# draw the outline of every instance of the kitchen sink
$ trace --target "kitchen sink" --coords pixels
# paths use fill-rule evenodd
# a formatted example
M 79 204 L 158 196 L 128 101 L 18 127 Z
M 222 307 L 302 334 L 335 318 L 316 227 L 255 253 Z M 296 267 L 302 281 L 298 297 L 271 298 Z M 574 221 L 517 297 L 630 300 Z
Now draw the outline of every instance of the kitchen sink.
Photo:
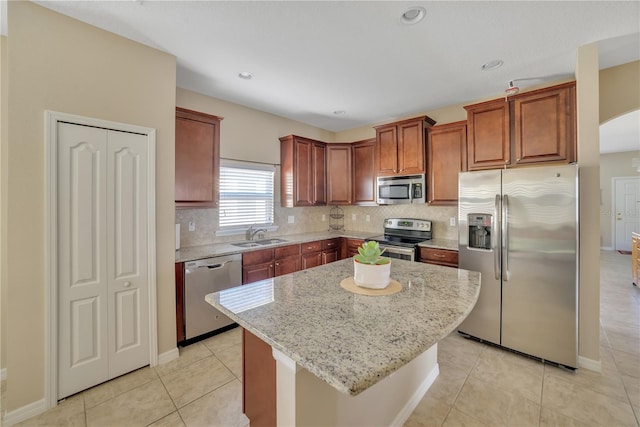
M 271 239 L 265 239 L 254 241 L 246 241 L 244 242 L 232 243 L 233 247 L 234 246 L 245 248 L 264 246 L 282 243 L 287 242 L 287 240 L 278 238 Z
M 231 245 L 244 248 L 255 247 L 261 246 L 261 245 L 257 243 L 252 241 L 249 241 L 247 242 L 231 243 Z

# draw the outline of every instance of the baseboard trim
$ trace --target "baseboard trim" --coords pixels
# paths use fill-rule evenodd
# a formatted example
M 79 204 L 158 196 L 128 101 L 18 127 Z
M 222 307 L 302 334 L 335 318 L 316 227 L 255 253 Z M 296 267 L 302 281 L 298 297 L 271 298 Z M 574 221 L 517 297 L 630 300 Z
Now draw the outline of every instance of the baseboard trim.
M 159 354 L 158 359 L 158 364 L 161 365 L 169 362 L 179 357 L 179 351 L 177 347 L 174 348 L 166 352 Z
M 397 415 L 391 424 L 391 426 L 395 426 L 399 427 L 403 426 L 420 402 L 426 393 L 435 381 L 439 374 L 439 365 L 437 362 L 435 366 L 431 371 L 409 400 Z
M 578 366 L 582 368 L 590 370 L 598 373 L 602 372 L 602 366 L 601 361 L 598 361 L 581 356 L 579 356 L 578 359 Z
M 6 368 L 2 368 L 4 369 L 0 369 L 0 381 L 2 381 L 6 380 Z
M 46 403 L 45 399 L 41 399 L 24 406 L 13 411 L 8 412 L 3 416 L 2 422 L 5 427 L 9 427 L 23 421 L 40 414 L 47 410 Z

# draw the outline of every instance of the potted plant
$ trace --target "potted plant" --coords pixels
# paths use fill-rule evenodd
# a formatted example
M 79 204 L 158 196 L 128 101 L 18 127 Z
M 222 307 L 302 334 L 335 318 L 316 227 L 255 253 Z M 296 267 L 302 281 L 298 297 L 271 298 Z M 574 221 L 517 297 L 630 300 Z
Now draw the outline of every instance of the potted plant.
M 368 241 L 358 248 L 359 254 L 354 256 L 354 281 L 358 286 L 376 289 L 383 289 L 387 287 L 390 281 L 390 259 L 382 256 L 383 250 L 380 250 L 378 242 L 372 241 Z

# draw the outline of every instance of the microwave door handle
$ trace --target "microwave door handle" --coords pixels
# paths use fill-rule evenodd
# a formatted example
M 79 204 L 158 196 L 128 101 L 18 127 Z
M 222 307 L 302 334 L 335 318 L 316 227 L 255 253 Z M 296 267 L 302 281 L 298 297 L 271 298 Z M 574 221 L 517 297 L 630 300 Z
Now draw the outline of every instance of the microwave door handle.
M 409 185 L 409 202 L 412 203 L 413 203 L 414 185 L 415 184 L 411 183 Z

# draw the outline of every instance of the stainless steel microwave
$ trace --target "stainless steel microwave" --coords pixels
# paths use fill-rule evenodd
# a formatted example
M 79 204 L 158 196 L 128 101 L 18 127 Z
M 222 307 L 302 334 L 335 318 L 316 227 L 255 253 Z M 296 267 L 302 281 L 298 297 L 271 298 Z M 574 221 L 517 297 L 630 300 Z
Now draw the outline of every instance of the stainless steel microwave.
M 418 204 L 426 202 L 425 174 L 418 174 L 416 175 L 380 177 L 377 178 L 377 203 L 382 205 L 399 204 Z

